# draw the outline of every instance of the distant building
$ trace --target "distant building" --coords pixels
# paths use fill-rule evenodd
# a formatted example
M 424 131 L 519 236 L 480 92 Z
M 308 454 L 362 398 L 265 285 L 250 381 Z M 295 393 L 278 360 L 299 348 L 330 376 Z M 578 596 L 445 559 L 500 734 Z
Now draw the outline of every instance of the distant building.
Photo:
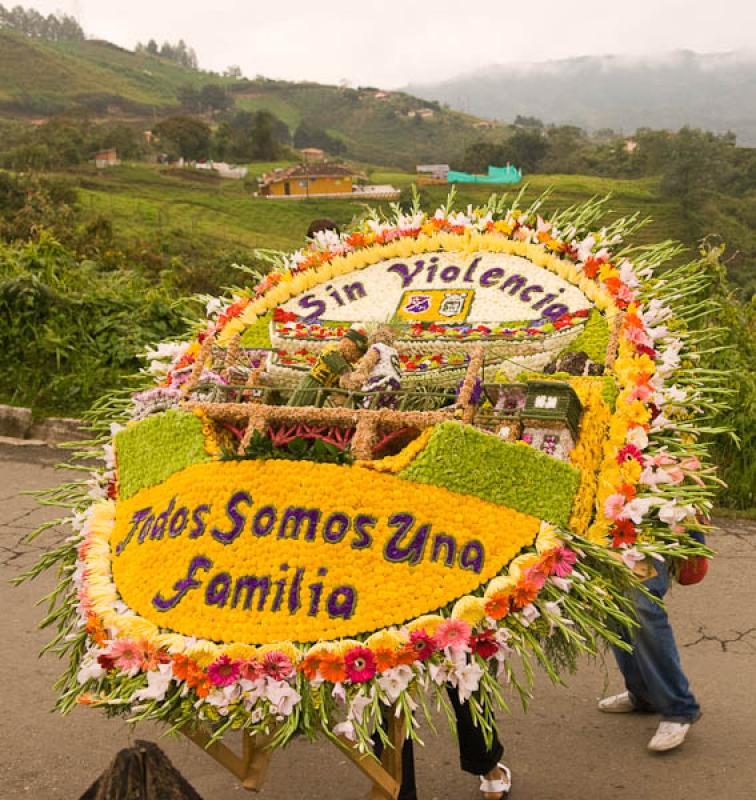
M 633 153 L 638 147 L 638 142 L 632 138 L 627 138 L 624 143 L 624 148 L 625 152 L 629 153 Z
M 279 168 L 263 175 L 259 182 L 260 194 L 264 196 L 303 196 L 352 194 L 353 178 L 359 177 L 355 171 L 345 165 L 323 161 L 319 162 L 298 164 L 287 168 Z
M 118 166 L 120 162 L 117 156 L 117 150 L 114 148 L 97 151 L 94 155 L 94 161 L 96 168 L 101 169 L 113 166 Z
M 418 174 L 429 175 L 435 179 L 446 181 L 450 168 L 449 164 L 421 164 L 416 166 L 416 171 Z
M 374 93 L 373 97 L 377 100 L 384 101 L 388 99 L 390 95 L 388 92 L 382 91 L 378 91 Z
M 435 112 L 432 109 L 424 108 L 417 110 L 411 110 L 406 113 L 409 118 L 419 117 L 420 118 L 429 118 L 433 117 Z
M 474 123 L 473 127 L 477 129 L 492 129 L 496 127 L 496 123 L 492 121 L 488 120 L 481 120 L 481 121 Z
M 492 184 L 518 184 L 522 179 L 522 174 L 521 170 L 508 163 L 503 167 L 489 166 L 487 175 L 481 175 L 449 170 L 447 177 L 448 183 L 469 183 Z
M 319 148 L 311 147 L 303 148 L 299 151 L 304 161 L 308 163 L 323 161 L 325 158 L 325 151 Z

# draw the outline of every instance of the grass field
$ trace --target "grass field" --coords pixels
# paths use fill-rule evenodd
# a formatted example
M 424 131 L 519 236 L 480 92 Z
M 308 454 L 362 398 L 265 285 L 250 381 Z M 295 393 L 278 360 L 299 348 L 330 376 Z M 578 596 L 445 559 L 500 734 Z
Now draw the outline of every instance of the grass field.
M 111 220 L 117 236 L 159 240 L 161 236 L 199 236 L 210 243 L 251 250 L 258 247 L 287 250 L 301 246 L 308 225 L 314 218 L 329 217 L 342 226 L 366 212 L 367 204 L 346 199 L 272 200 L 254 197 L 255 177 L 275 165 L 271 164 L 253 164 L 246 182 L 225 180 L 207 174 L 141 164 L 123 166 L 99 173 L 89 168 L 74 173 L 81 185 L 80 196 L 85 215 L 101 214 Z M 595 196 L 612 195 L 609 205 L 610 216 L 630 214 L 637 210 L 654 220 L 636 236 L 639 243 L 675 238 L 686 241 L 686 233 L 676 203 L 660 197 L 655 179 L 621 181 L 581 176 L 537 175 L 527 179 L 526 199 L 530 200 L 549 188 L 553 191 L 546 205 L 547 210 L 563 208 Z M 487 199 L 493 188 L 507 189 L 514 197 L 512 187 L 470 187 L 458 188 L 456 206 L 478 205 Z M 371 181 L 391 184 L 406 189 L 414 182 L 415 176 L 410 173 L 375 171 L 371 172 Z M 428 210 L 432 210 L 446 200 L 447 186 L 428 186 L 421 189 Z

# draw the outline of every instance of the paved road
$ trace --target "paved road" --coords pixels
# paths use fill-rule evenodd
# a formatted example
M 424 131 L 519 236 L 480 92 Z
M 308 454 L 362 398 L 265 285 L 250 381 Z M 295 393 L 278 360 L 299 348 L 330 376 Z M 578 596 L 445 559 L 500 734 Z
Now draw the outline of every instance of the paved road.
M 541 679 L 528 714 L 518 709 L 500 718 L 500 729 L 514 773 L 513 800 L 704 800 L 743 800 L 756 798 L 756 597 L 752 589 L 756 567 L 756 524 L 722 521 L 722 531 L 714 543 L 720 552 L 704 584 L 675 590 L 670 602 L 683 660 L 705 713 L 680 751 L 661 756 L 648 754 L 644 748 L 657 723 L 653 716 L 600 715 L 594 703 L 606 691 L 621 688 L 613 663 L 585 660 L 564 687 L 554 687 Z M 3 799 L 76 800 L 120 748 L 136 738 L 156 740 L 205 800 L 245 797 L 245 792 L 207 756 L 186 742 L 162 738 L 157 727 L 145 724 L 134 730 L 91 709 L 77 709 L 66 719 L 48 712 L 54 698 L 52 685 L 60 668 L 54 657 L 36 657 L 48 634 L 35 628 L 43 612 L 33 604 L 52 586 L 52 575 L 16 589 L 7 580 L 32 564 L 44 547 L 56 539 L 54 531 L 33 545 L 22 544 L 22 537 L 49 514 L 19 492 L 55 484 L 62 476 L 52 468 L 56 455 L 44 448 L 0 446 L 0 605 L 3 610 L 3 645 L 0 649 L 4 724 L 0 728 L 0 795 Z M 270 779 L 260 797 L 318 800 L 364 797 L 366 785 L 360 775 L 330 746 L 297 742 L 273 758 Z M 418 752 L 418 778 L 421 799 L 452 800 L 480 797 L 475 780 L 459 771 L 449 733 L 442 728 L 439 737 L 427 732 L 426 747 Z

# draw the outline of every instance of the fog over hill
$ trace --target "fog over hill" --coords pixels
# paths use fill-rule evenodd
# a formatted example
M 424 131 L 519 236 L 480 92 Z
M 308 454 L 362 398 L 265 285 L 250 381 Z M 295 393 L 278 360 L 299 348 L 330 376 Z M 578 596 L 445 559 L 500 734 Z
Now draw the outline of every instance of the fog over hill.
M 689 51 L 676 51 L 658 57 L 590 56 L 528 64 L 498 64 L 434 84 L 409 84 L 407 91 L 422 98 L 439 101 L 457 109 L 492 119 L 511 121 L 518 115 L 535 116 L 547 123 L 570 123 L 593 130 L 609 127 L 629 134 L 640 127 L 676 129 L 688 125 L 718 132 L 734 131 L 740 145 L 756 146 L 756 50 L 714 54 L 700 54 Z

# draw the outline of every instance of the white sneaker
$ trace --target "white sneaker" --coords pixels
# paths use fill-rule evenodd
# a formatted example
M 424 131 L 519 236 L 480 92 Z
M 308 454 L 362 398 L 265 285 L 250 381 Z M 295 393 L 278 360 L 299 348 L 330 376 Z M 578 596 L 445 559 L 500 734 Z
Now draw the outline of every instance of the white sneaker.
M 674 749 L 680 746 L 684 741 L 691 726 L 690 723 L 680 723 L 668 721 L 661 721 L 655 734 L 648 744 L 648 749 L 655 752 L 662 752 Z
M 604 698 L 598 702 L 598 709 L 603 712 L 608 713 L 627 713 L 635 711 L 636 707 L 632 700 L 628 691 Z

